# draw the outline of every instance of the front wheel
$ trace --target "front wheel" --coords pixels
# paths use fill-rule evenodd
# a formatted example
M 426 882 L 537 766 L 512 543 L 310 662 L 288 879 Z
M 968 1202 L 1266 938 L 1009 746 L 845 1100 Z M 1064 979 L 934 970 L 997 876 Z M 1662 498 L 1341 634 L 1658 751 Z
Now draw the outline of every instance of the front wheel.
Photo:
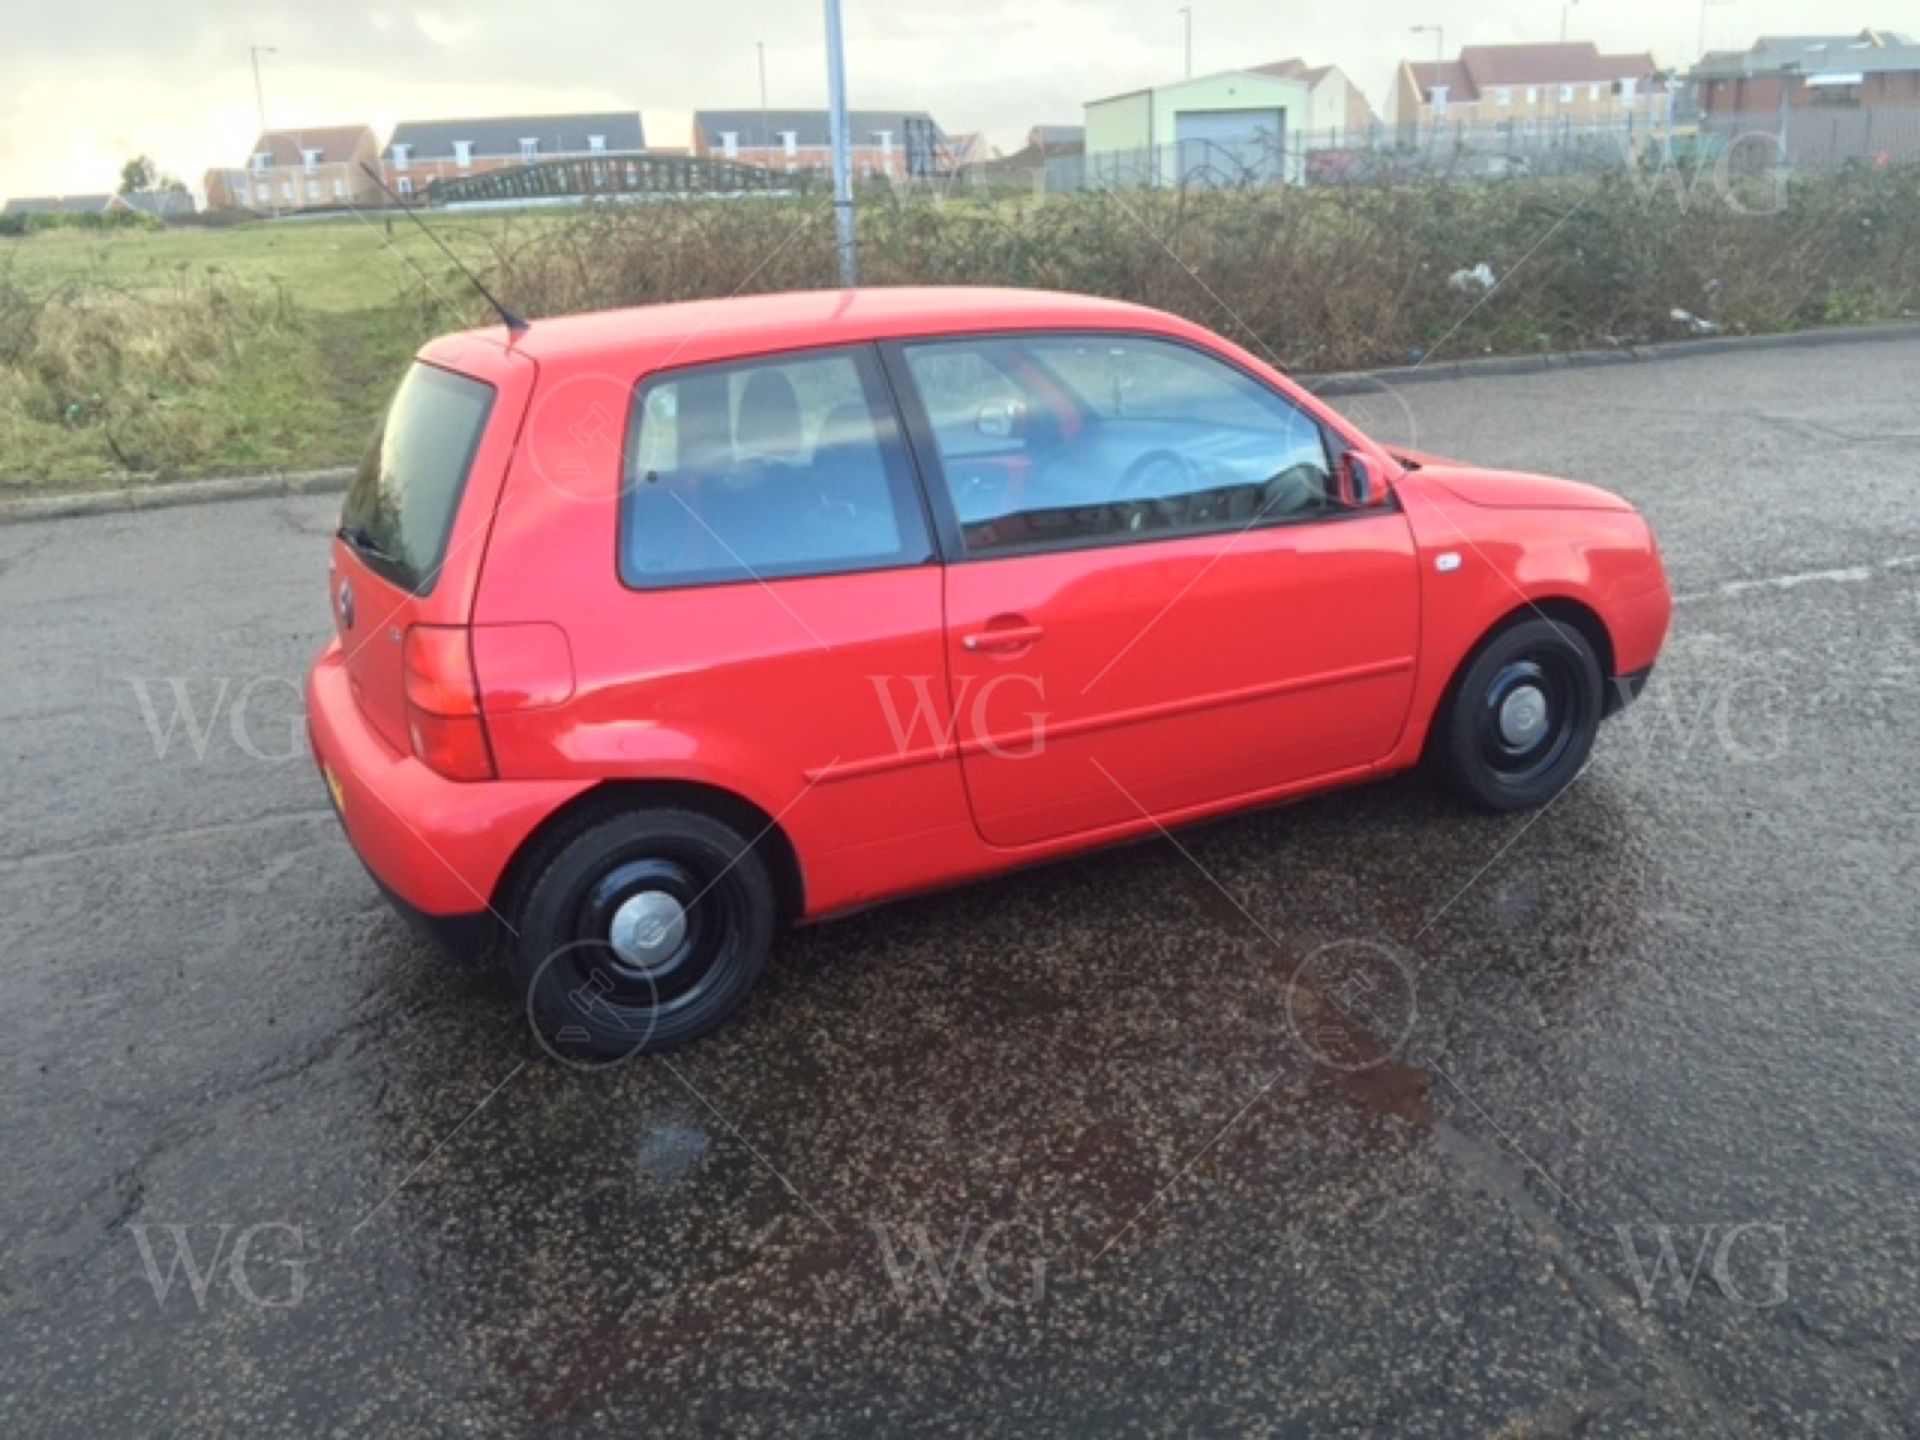
M 558 1058 L 582 1063 L 603 1063 L 680 1046 L 713 1031 L 740 1006 L 762 972 L 776 929 L 777 899 L 768 867 L 746 839 L 721 821 L 695 811 L 660 809 L 619 813 L 587 825 L 562 843 L 528 884 L 512 923 L 519 934 L 508 948 L 509 967 L 539 1039 Z
M 1574 625 L 1541 616 L 1523 621 L 1493 636 L 1469 663 L 1436 719 L 1433 758 L 1441 778 L 1462 797 L 1483 808 L 1501 811 L 1535 808 L 1548 802 L 1578 774 L 1591 751 L 1602 712 L 1602 679 L 1594 649 Z

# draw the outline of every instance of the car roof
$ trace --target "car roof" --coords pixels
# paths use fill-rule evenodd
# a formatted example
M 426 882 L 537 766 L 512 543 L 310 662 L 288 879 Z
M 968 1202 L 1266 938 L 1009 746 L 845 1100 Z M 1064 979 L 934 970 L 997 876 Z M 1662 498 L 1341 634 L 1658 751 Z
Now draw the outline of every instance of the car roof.
M 765 294 L 665 304 L 571 315 L 535 321 L 513 343 L 515 349 L 536 359 L 643 350 L 700 336 L 709 351 L 715 342 L 738 337 L 743 352 L 831 344 L 922 334 L 1042 328 L 1128 328 L 1179 331 L 1186 324 L 1161 311 L 1107 298 L 1048 291 L 974 287 L 881 287 Z M 501 336 L 499 326 L 479 334 Z

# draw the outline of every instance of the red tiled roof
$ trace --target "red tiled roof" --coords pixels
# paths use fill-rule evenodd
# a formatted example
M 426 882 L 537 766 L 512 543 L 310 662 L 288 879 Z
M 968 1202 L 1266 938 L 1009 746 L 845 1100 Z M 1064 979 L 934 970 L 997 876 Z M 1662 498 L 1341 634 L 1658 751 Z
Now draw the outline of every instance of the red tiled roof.
M 1609 82 L 1630 78 L 1643 81 L 1658 68 L 1651 52 L 1604 54 L 1591 42 L 1464 46 L 1457 60 L 1441 62 L 1409 62 L 1409 70 L 1425 95 L 1436 85 L 1447 85 L 1451 101 L 1473 101 L 1491 87 Z
M 276 166 L 299 165 L 304 162 L 303 151 L 320 150 L 320 163 L 343 163 L 352 161 L 356 149 L 363 140 L 373 140 L 371 129 L 364 124 L 269 131 L 257 138 L 252 153 L 268 153 Z
M 1478 94 L 1472 76 L 1463 64 L 1457 61 L 1439 62 L 1413 62 L 1409 66 L 1416 84 L 1420 87 L 1423 98 L 1429 97 L 1434 88 L 1444 85 L 1448 90 L 1450 100 L 1457 102 L 1477 100 Z
M 1607 81 L 1625 78 L 1643 78 L 1657 67 L 1650 52 L 1603 55 L 1591 41 L 1562 44 L 1530 44 L 1463 47 L 1459 57 L 1480 88 L 1501 85 Z

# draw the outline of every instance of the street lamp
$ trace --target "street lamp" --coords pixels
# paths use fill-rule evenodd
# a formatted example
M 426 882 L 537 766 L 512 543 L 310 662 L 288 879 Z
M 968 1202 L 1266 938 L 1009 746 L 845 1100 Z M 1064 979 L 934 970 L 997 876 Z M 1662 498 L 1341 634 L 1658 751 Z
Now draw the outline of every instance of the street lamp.
M 250 57 L 256 94 L 256 104 L 260 130 L 259 143 L 272 147 L 267 139 L 267 124 L 259 60 L 261 56 L 277 54 L 276 46 L 249 45 Z M 265 174 L 268 190 L 267 207 L 271 214 L 277 218 L 279 211 L 279 205 L 270 171 Z M 257 185 L 260 177 L 256 175 L 254 197 L 256 203 L 259 198 Z
M 270 46 L 251 45 L 249 49 L 256 95 L 256 103 L 261 134 L 266 132 L 267 126 L 259 61 L 261 54 L 270 55 L 277 54 L 277 48 Z
M 845 69 L 840 0 L 825 0 L 829 96 L 829 125 L 833 173 L 833 186 L 840 283 L 844 289 L 857 286 L 857 253 L 845 82 Z
M 1193 72 L 1193 14 L 1192 5 L 1180 7 L 1180 12 L 1183 17 L 1184 25 L 1185 77 L 1191 79 Z
M 1444 25 L 1415 25 L 1410 32 L 1416 34 L 1432 33 L 1435 37 L 1435 60 L 1436 64 L 1444 62 Z
M 764 41 L 755 41 L 758 61 L 759 88 L 762 129 L 760 142 L 763 147 L 771 146 L 771 138 L 769 130 L 767 77 Z

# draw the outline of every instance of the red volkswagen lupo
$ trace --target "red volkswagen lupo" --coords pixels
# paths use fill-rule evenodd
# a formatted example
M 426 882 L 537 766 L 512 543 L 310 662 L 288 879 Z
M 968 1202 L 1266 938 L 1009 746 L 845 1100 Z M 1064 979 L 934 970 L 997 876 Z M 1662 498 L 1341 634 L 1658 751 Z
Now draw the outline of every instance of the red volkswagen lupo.
M 1640 690 L 1665 637 L 1671 601 L 1653 536 L 1629 504 L 1592 486 L 1388 451 L 1247 351 L 1174 316 L 1108 300 L 1008 290 L 903 289 L 754 297 L 574 317 L 435 340 L 409 369 L 344 505 L 330 580 L 338 634 L 312 667 L 308 696 L 314 750 L 352 843 L 394 903 L 457 948 L 480 950 L 495 931 L 542 1031 L 587 1056 L 665 1048 L 705 1034 L 741 1004 L 782 926 L 1210 815 L 1429 764 L 1468 800 L 1497 810 L 1542 805 L 1581 769 L 1602 716 Z

